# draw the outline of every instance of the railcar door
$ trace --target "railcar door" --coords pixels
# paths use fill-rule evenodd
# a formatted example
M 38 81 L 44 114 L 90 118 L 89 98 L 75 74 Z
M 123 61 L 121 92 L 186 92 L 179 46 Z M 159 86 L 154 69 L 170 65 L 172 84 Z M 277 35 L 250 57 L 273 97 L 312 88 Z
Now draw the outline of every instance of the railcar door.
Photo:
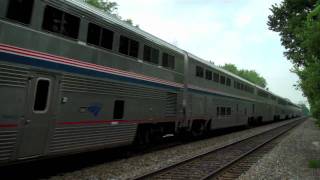
M 53 105 L 52 101 L 54 96 L 54 89 L 56 80 L 54 76 L 49 75 L 45 74 L 34 74 L 32 78 L 30 78 L 29 83 L 28 92 L 27 103 L 24 121 L 22 127 L 22 132 L 20 140 L 19 154 L 18 155 L 20 159 L 32 157 L 41 155 L 44 151 L 46 146 L 48 136 L 49 128 L 49 123 L 53 118 L 53 110 Z

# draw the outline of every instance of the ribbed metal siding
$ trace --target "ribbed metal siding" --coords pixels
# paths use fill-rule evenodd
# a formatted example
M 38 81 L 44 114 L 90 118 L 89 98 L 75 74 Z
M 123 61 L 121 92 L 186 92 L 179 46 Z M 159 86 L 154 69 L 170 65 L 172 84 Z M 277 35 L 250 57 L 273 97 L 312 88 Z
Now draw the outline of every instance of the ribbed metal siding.
M 62 91 L 75 92 L 80 93 L 103 94 L 109 95 L 112 96 L 120 96 L 136 98 L 146 98 L 153 99 L 166 100 L 167 98 L 166 92 L 157 89 L 135 86 L 127 84 L 121 83 L 104 81 L 93 79 L 86 78 L 82 78 L 70 75 L 66 75 L 63 77 L 62 84 Z
M 4 86 L 19 87 L 26 87 L 27 83 L 27 76 L 28 72 L 26 69 L 18 67 L 7 65 L 0 64 L 0 86 Z
M 167 93 L 166 103 L 165 110 L 165 116 L 168 117 L 173 117 L 177 115 L 177 94 L 175 93 Z
M 5 161 L 10 159 L 16 145 L 16 143 L 17 131 L 0 131 L 0 161 Z
M 0 88 L 8 87 L 8 91 L 13 88 L 25 88 L 27 85 L 28 76 L 28 72 L 27 69 L 10 65 L 0 64 Z M 0 161 L 6 161 L 10 159 L 15 149 L 17 141 L 17 131 L 15 130 L 7 130 L 3 129 L 5 130 L 0 130 Z
M 109 125 L 105 124 L 106 125 L 84 126 L 70 127 L 66 127 L 56 128 L 54 137 L 50 146 L 50 151 L 51 153 L 63 151 L 68 151 L 81 148 L 95 147 L 106 146 L 118 143 L 131 142 L 135 136 L 136 125 L 124 124 L 113 125 Z

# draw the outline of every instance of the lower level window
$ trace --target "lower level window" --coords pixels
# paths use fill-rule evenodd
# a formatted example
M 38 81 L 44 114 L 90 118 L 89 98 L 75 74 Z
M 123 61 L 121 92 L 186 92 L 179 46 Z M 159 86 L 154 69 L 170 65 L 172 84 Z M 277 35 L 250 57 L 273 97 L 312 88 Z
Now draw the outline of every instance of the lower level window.
M 125 102 L 122 100 L 116 100 L 114 103 L 114 108 L 113 119 L 122 119 L 124 115 L 124 108 Z
M 38 112 L 45 111 L 47 109 L 48 103 L 49 94 L 50 86 L 50 81 L 47 79 L 38 79 L 36 87 L 36 91 L 34 105 L 34 111 Z

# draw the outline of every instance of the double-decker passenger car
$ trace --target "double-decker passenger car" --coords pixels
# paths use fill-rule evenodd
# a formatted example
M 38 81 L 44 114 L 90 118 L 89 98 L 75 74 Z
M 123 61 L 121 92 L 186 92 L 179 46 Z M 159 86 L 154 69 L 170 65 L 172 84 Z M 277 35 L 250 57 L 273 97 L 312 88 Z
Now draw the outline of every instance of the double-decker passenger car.
M 170 133 L 191 133 L 197 136 L 207 130 L 248 124 L 253 122 L 266 121 L 295 117 L 300 115 L 300 107 L 249 82 L 143 31 L 77 0 L 1 0 L 0 6 L 0 165 L 21 160 L 118 146 L 130 144 L 134 142 L 147 143 L 152 137 Z

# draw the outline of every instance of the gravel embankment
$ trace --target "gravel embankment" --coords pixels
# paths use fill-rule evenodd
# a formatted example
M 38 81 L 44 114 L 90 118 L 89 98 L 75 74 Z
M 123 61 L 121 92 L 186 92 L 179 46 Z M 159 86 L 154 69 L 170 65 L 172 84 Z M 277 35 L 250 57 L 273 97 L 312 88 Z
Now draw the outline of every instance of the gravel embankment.
M 275 123 L 260 127 L 250 129 L 208 139 L 202 140 L 195 142 L 166 149 L 146 154 L 112 162 L 109 162 L 92 167 L 90 167 L 77 171 L 64 174 L 57 176 L 51 177 L 52 180 L 58 179 L 75 180 L 81 179 L 90 180 L 103 180 L 108 179 L 112 180 L 125 179 L 131 179 L 131 178 L 153 170 L 155 170 L 173 163 L 178 162 L 186 158 L 195 154 L 199 154 L 204 152 L 224 146 L 231 143 L 254 135 L 268 130 L 275 127 L 283 124 L 288 122 L 281 122 L 279 123 Z
M 320 180 L 320 169 L 316 169 L 310 168 L 308 166 L 310 160 L 320 160 L 320 128 L 316 126 L 313 119 L 309 119 L 293 131 L 272 150 L 248 170 L 246 173 L 239 177 L 240 180 L 256 179 L 263 180 L 283 179 Z

